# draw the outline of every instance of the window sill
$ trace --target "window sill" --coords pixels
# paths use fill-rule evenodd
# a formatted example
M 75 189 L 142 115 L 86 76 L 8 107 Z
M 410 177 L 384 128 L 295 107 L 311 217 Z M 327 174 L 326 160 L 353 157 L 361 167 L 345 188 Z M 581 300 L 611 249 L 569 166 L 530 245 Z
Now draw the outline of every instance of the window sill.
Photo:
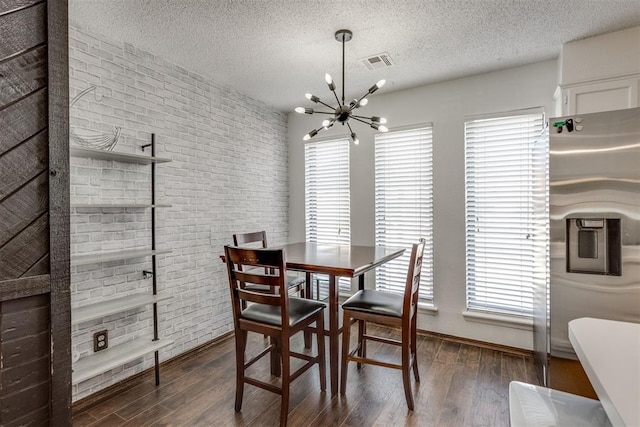
M 512 316 L 504 314 L 488 313 L 484 312 L 472 311 L 467 310 L 462 312 L 462 314 L 465 320 L 488 324 L 524 330 L 533 331 L 533 319 L 531 318 Z
M 433 305 L 426 304 L 418 302 L 418 311 L 425 314 L 434 315 L 438 314 L 438 310 L 437 306 Z

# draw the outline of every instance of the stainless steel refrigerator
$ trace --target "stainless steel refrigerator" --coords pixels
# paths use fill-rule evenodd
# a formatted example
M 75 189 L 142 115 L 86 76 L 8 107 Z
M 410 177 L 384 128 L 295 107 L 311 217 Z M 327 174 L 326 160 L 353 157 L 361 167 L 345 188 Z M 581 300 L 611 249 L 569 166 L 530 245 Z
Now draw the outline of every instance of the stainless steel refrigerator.
M 549 288 L 536 290 L 534 317 L 534 346 L 535 358 L 545 383 L 549 384 L 548 356 L 575 360 L 575 354 L 568 338 L 568 322 L 574 318 L 591 317 L 640 323 L 640 108 L 622 110 L 549 119 L 549 143 L 550 279 Z

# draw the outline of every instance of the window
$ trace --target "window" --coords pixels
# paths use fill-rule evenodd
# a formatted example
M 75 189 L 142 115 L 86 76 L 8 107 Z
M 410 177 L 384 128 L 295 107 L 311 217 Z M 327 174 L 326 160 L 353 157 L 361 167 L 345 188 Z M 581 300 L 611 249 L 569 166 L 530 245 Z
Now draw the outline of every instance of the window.
M 330 244 L 350 244 L 350 186 L 349 163 L 349 141 L 345 139 L 327 141 L 321 141 L 305 144 L 305 207 L 306 241 Z M 340 278 L 340 290 L 350 292 L 350 278 Z M 325 283 L 328 279 L 319 275 L 316 279 Z
M 533 292 L 537 286 L 546 286 L 548 271 L 547 265 L 548 241 L 548 138 L 545 127 L 544 113 L 540 109 L 497 117 L 486 117 L 465 121 L 466 230 L 467 298 L 467 309 L 526 316 L 531 316 L 533 308 Z
M 426 238 L 419 295 L 422 302 L 433 305 L 433 256 L 432 243 L 433 239 L 432 172 L 432 126 L 375 135 L 375 245 L 409 247 L 420 238 Z M 407 250 L 403 256 L 376 268 L 376 286 L 387 291 L 403 293 L 411 250 Z

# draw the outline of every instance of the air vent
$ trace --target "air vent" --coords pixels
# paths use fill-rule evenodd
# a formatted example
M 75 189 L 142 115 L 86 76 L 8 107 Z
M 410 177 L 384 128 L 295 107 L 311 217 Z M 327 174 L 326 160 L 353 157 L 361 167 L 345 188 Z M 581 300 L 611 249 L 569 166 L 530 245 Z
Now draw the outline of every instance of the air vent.
M 362 59 L 362 62 L 366 65 L 369 70 L 375 70 L 390 67 L 394 65 L 393 61 L 391 59 L 388 53 L 383 53 L 372 56 Z

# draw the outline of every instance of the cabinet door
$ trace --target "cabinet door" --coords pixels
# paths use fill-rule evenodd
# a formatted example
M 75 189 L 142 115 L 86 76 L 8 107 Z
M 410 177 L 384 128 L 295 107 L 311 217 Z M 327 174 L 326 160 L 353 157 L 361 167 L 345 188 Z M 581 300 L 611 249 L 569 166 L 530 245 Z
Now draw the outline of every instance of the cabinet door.
M 638 78 L 626 79 L 595 83 L 566 88 L 564 91 L 564 96 L 566 112 L 562 115 L 585 114 L 596 112 L 610 111 L 638 107 Z
M 0 367 L 0 425 L 50 425 L 63 426 L 71 424 L 69 279 L 68 80 L 67 41 L 67 0 L 2 0 L 0 4 L 0 143 L 0 349 L 2 360 Z

